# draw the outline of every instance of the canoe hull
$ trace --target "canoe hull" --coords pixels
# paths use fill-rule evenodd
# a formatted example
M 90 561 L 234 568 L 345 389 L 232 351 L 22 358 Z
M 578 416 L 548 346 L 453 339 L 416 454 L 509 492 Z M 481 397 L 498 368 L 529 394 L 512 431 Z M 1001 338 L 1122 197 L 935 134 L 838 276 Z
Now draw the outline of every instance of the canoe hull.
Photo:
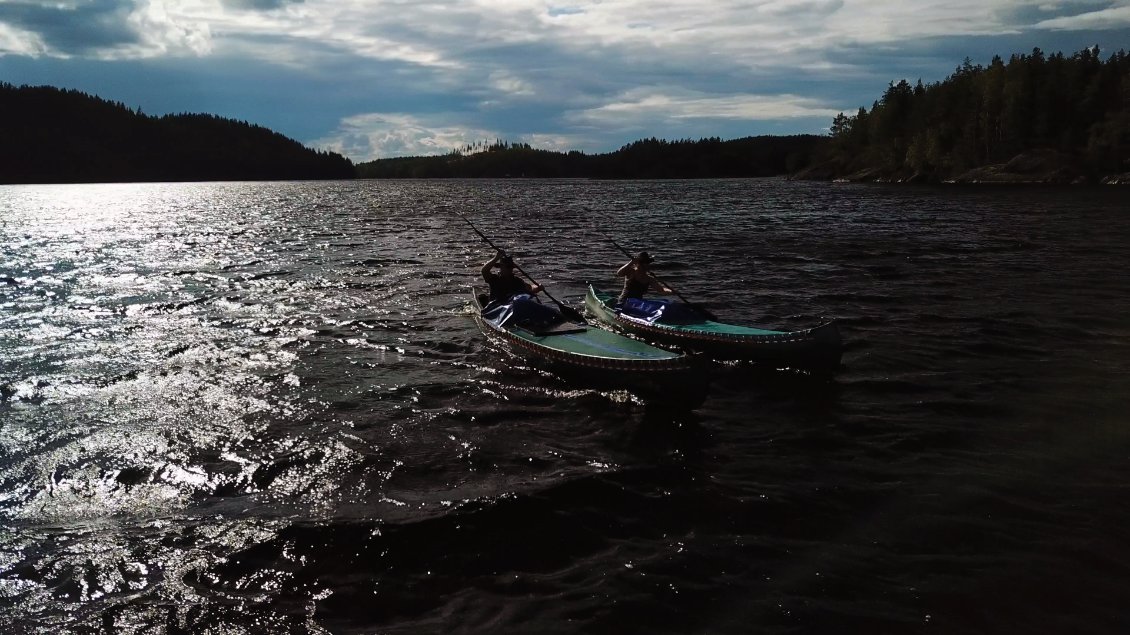
M 692 327 L 676 328 L 661 324 L 652 324 L 622 316 L 599 291 L 590 285 L 585 301 L 587 310 L 601 322 L 621 331 L 662 345 L 699 353 L 719 360 L 743 360 L 822 373 L 832 372 L 839 367 L 842 353 L 842 342 L 838 327 L 834 321 L 804 330 L 788 332 L 764 332 L 756 334 L 734 334 L 696 330 Z
M 474 318 L 479 328 L 493 344 L 575 383 L 598 388 L 623 388 L 650 402 L 659 401 L 693 407 L 702 403 L 706 395 L 710 372 L 699 358 L 683 354 L 673 354 L 661 349 L 652 349 L 663 357 L 652 359 L 638 359 L 579 354 L 559 345 L 566 336 L 533 337 L 529 334 L 497 325 L 482 317 L 483 300 L 481 295 L 473 292 Z M 588 327 L 605 340 L 609 334 L 593 327 Z

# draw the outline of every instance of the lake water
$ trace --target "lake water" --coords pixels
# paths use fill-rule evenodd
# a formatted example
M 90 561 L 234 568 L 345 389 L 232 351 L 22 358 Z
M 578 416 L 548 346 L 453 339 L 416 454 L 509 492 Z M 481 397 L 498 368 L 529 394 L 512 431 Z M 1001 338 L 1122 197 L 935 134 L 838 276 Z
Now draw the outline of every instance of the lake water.
M 1125 189 L 862 186 L 765 180 L 621 182 L 493 181 L 0 186 L 0 632 L 9 633 L 109 632 L 134 633 L 708 632 L 713 633 L 1126 633 L 1130 628 L 1130 247 L 1130 197 Z M 714 368 L 707 401 L 689 413 L 651 407 L 626 392 L 579 387 L 491 348 L 470 318 L 468 290 L 491 252 L 455 213 L 467 213 L 557 297 L 579 306 L 586 279 L 609 287 L 623 258 L 605 237 L 656 254 L 662 278 L 729 321 L 792 329 L 835 315 L 845 338 L 844 366 L 830 382 L 738 365 Z

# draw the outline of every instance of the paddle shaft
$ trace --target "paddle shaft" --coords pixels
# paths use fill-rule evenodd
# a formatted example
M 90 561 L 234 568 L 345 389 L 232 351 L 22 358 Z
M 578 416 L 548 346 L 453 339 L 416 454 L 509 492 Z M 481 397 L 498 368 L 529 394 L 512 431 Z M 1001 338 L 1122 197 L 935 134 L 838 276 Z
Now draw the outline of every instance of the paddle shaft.
M 537 286 L 541 287 L 542 292 L 561 309 L 562 313 L 570 315 L 572 319 L 583 321 L 583 317 L 574 309 L 562 303 L 549 293 L 544 286 L 539 283 L 516 263 L 514 263 L 514 267 L 522 274 Z M 488 237 L 475 226 L 467 217 L 460 214 L 460 216 L 487 244 L 498 252 L 505 254 L 506 252 L 500 248 Z
M 716 317 L 710 312 L 700 305 L 692 302 L 681 294 L 679 291 L 672 287 L 653 273 L 648 272 L 653 278 L 668 288 L 685 303 L 696 308 L 700 311 L 707 317 L 712 320 Z M 630 252 L 620 245 L 614 240 L 609 237 L 610 242 L 628 257 L 634 260 L 636 258 Z

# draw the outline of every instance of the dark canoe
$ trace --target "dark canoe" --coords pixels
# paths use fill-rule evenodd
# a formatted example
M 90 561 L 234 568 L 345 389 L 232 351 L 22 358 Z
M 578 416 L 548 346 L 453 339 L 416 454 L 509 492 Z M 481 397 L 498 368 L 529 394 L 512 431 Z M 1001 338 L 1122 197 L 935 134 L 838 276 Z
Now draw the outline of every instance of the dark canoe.
M 649 400 L 659 399 L 697 405 L 705 398 L 708 372 L 696 357 L 659 348 L 641 341 L 583 323 L 563 321 L 551 327 L 532 330 L 515 325 L 500 326 L 482 316 L 487 295 L 472 290 L 476 323 L 488 339 L 507 348 L 513 353 L 548 367 L 568 379 L 599 387 L 625 388 Z
M 838 328 L 833 321 L 816 327 L 797 331 L 780 331 L 716 322 L 702 317 L 671 324 L 652 322 L 622 314 L 614 305 L 617 295 L 603 292 L 590 285 L 585 303 L 589 312 L 599 320 L 619 330 L 633 334 L 654 342 L 704 354 L 716 359 L 745 360 L 824 373 L 833 371 L 839 366 L 842 352 L 841 340 Z

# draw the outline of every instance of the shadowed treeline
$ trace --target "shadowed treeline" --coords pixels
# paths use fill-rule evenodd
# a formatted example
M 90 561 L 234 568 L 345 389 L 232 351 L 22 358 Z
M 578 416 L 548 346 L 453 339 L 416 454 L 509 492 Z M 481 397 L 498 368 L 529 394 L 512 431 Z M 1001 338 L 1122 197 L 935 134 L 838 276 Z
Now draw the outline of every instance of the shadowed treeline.
M 781 175 L 796 171 L 808 165 L 814 152 L 827 141 L 825 137 L 810 135 L 792 136 L 763 136 L 724 141 L 717 138 L 697 140 L 666 141 L 653 138 L 634 142 L 610 153 L 590 155 L 578 151 L 562 152 L 535 149 L 526 144 L 512 144 L 500 141 L 482 148 L 464 148 L 443 156 L 391 158 L 358 164 L 358 175 L 363 178 L 383 178 L 578 177 L 617 179 L 752 177 Z
M 256 125 L 205 114 L 183 114 L 152 117 L 113 102 L 73 90 L 0 84 L 0 183 L 53 183 L 78 182 L 258 180 L 324 179 L 351 178 L 356 174 L 352 162 L 338 154 L 312 150 L 289 138 Z
M 1015 54 L 1006 62 L 997 55 L 986 68 L 967 59 L 946 80 L 928 85 L 893 82 L 869 111 L 862 107 L 855 115 L 838 115 L 831 124 L 831 141 L 821 162 L 803 175 L 818 178 L 845 177 L 854 180 L 1044 181 L 1049 182 L 1097 181 L 1130 171 L 1130 56 L 1121 50 L 1103 61 L 1096 46 L 1068 56 L 1058 53 L 1047 55 L 1037 48 L 1030 54 Z

